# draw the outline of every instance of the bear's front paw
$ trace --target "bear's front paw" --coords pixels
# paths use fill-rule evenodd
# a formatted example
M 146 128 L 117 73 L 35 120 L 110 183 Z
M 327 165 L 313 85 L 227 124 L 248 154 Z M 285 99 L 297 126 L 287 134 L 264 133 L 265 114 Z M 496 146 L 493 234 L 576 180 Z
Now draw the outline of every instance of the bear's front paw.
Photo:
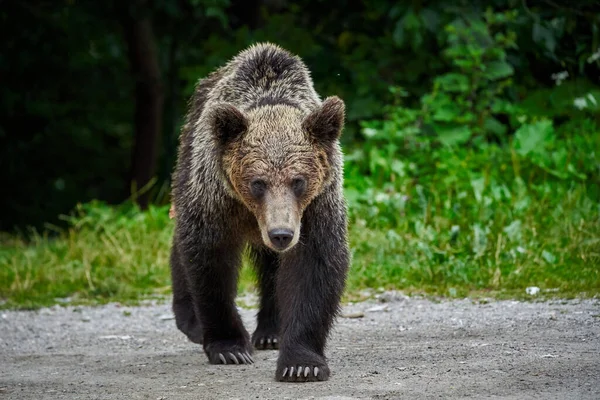
M 279 360 L 276 375 L 276 380 L 284 382 L 303 382 L 324 381 L 328 379 L 330 374 L 330 371 L 323 357 L 316 354 L 312 357 L 306 357 L 306 355 L 300 357 L 296 360 L 292 357 L 287 357 Z
M 252 336 L 252 340 L 254 347 L 258 350 L 264 350 L 279 349 L 279 337 L 275 330 L 263 330 L 257 329 Z
M 206 345 L 204 349 L 211 364 L 251 364 L 255 362 L 251 356 L 252 352 L 250 347 L 235 341 L 226 340 L 222 341 L 216 341 Z

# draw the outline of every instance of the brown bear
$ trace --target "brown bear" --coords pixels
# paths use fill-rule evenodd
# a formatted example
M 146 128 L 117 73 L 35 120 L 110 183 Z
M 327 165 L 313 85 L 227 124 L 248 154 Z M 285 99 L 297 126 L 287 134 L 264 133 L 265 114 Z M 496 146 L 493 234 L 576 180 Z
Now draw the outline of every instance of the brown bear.
M 300 58 L 273 44 L 264 43 L 251 46 L 197 84 L 182 131 L 172 192 L 176 223 L 170 262 L 173 288 L 173 307 L 177 327 L 193 342 L 201 344 L 211 364 L 251 364 L 253 349 L 280 349 L 275 378 L 280 381 L 315 381 L 328 379 L 330 373 L 324 353 L 327 338 L 338 310 L 349 264 L 346 204 L 343 195 L 343 158 L 339 142 L 344 123 L 345 105 L 339 97 L 328 97 L 322 102 L 313 87 L 309 71 Z M 257 271 L 261 298 L 256 330 L 250 339 L 235 306 L 237 279 L 244 248 L 250 252 Z

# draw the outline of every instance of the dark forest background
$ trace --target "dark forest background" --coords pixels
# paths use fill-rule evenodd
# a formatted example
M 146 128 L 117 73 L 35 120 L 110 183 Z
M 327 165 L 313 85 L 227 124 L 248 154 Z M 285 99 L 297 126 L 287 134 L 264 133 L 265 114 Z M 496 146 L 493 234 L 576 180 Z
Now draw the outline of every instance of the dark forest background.
M 301 55 L 311 70 L 317 89 L 323 96 L 337 94 L 346 100 L 349 123 L 342 140 L 347 150 L 362 145 L 374 128 L 368 121 L 396 121 L 398 126 L 406 126 L 388 105 L 401 104 L 406 110 L 419 109 L 422 114 L 414 118 L 420 135 L 437 135 L 454 144 L 476 146 L 483 142 L 508 142 L 515 131 L 516 103 L 524 114 L 550 117 L 556 127 L 576 117 L 598 121 L 600 42 L 600 6 L 598 1 L 544 1 L 500 0 L 483 2 L 299 0 L 107 0 L 0 1 L 0 170 L 2 185 L 0 231 L 58 222 L 57 215 L 69 212 L 78 203 L 99 199 L 115 205 L 133 197 L 144 209 L 148 203 L 168 204 L 170 174 L 174 163 L 180 123 L 195 82 L 253 42 L 269 40 Z M 469 104 L 428 121 L 423 109 L 435 90 L 450 93 L 462 84 L 466 88 L 459 97 L 435 98 L 438 110 L 461 99 Z M 581 173 L 596 177 L 597 165 Z M 355 173 L 367 175 L 375 169 L 357 169 Z M 500 105 L 485 102 L 491 98 L 504 100 Z M 577 98 L 583 107 L 572 107 Z M 483 66 L 468 64 L 479 59 Z

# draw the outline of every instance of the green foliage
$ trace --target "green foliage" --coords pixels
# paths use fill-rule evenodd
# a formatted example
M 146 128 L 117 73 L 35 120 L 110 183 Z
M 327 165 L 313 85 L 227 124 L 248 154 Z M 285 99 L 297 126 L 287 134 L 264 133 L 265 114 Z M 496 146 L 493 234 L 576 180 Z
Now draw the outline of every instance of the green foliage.
M 346 154 L 346 193 L 350 208 L 350 237 L 353 255 L 348 294 L 366 287 L 385 287 L 455 296 L 482 291 L 522 293 L 525 286 L 536 285 L 563 295 L 600 293 L 600 185 L 600 97 L 598 68 L 600 64 L 600 17 L 590 0 L 567 7 L 536 6 L 517 0 L 496 0 L 482 9 L 472 2 L 329 1 L 260 2 L 259 9 L 254 3 L 224 0 L 155 1 L 150 8 L 134 12 L 152 12 L 165 98 L 164 123 L 157 186 L 150 188 L 157 203 L 168 202 L 169 178 L 176 154 L 178 129 L 194 83 L 251 43 L 271 40 L 300 55 L 309 66 L 318 92 L 342 96 L 347 104 L 347 125 L 342 139 Z M 0 30 L 8 40 L 0 41 L 0 72 L 4 78 L 0 101 L 0 169 L 11 195 L 1 197 L 3 213 L 0 229 L 47 223 L 42 234 L 4 235 L 0 243 L 0 296 L 7 306 L 27 307 L 55 303 L 57 298 L 71 297 L 73 301 L 132 301 L 147 296 L 161 296 L 169 291 L 168 252 L 173 228 L 165 206 L 153 206 L 144 212 L 129 204 L 113 208 L 92 198 L 118 204 L 130 195 L 125 191 L 133 133 L 133 81 L 122 31 L 126 3 L 114 1 L 104 3 L 70 2 L 9 2 L 0 11 Z M 244 267 L 240 289 L 251 288 L 253 273 Z M 53 218 L 79 203 L 73 215 L 59 222 Z
M 449 295 L 464 294 L 474 290 L 520 290 L 530 285 L 567 292 L 588 291 L 596 294 L 600 286 L 599 219 L 600 183 L 600 129 L 591 117 L 595 105 L 587 105 L 578 111 L 572 96 L 556 114 L 547 109 L 531 113 L 531 100 L 521 103 L 514 100 L 506 90 L 512 83 L 513 68 L 507 62 L 507 50 L 514 47 L 514 34 L 505 28 L 516 18 L 515 12 L 493 13 L 489 10 L 479 18 L 470 16 L 455 21 L 445 27 L 450 36 L 443 51 L 453 69 L 434 78 L 431 92 L 421 96 L 421 108 L 405 107 L 406 89 L 392 88 L 397 101 L 386 108 L 387 119 L 362 121 L 363 142 L 358 146 L 346 146 L 346 190 L 356 234 L 352 236 L 356 274 L 351 275 L 351 286 L 380 286 L 423 289 Z M 566 112 L 576 118 L 557 128 L 556 123 Z M 569 81 L 545 92 L 557 97 Z
M 585 172 L 589 172 L 589 176 L 594 176 L 595 154 L 591 153 L 592 157 L 589 164 L 585 162 L 586 154 L 576 154 L 574 159 L 574 154 L 569 153 L 569 144 L 557 139 L 552 125 L 552 121 L 545 119 L 537 122 L 523 125 L 516 131 L 514 141 L 515 149 L 516 153 L 527 159 L 534 165 L 561 179 L 580 179 L 584 180 L 588 178 Z M 576 135 L 571 140 L 582 142 L 580 149 L 594 148 L 593 143 L 587 141 L 592 138 L 587 138 Z
M 508 127 L 497 119 L 499 114 L 513 114 L 517 111 L 512 103 L 505 96 L 506 88 L 511 85 L 514 69 L 507 59 L 507 50 L 516 48 L 516 35 L 506 27 L 518 16 L 515 10 L 495 13 L 489 8 L 483 15 L 476 14 L 457 18 L 443 28 L 447 34 L 446 45 L 442 53 L 451 66 L 449 71 L 434 77 L 432 91 L 422 96 L 420 109 L 406 109 L 395 105 L 387 110 L 390 117 L 386 127 L 381 126 L 381 121 L 362 124 L 368 129 L 381 130 L 385 136 L 404 136 L 422 132 L 428 136 L 434 136 L 436 140 L 445 145 L 459 145 L 470 141 L 493 138 L 505 139 Z M 407 92 L 401 89 L 397 89 L 393 91 L 399 98 L 407 96 Z
M 488 133 L 502 137 L 506 132 L 506 128 L 494 117 L 493 112 L 499 108 L 505 88 L 510 85 L 514 69 L 507 61 L 507 50 L 516 47 L 516 35 L 505 26 L 516 18 L 517 12 L 494 13 L 489 9 L 484 15 L 457 19 L 445 27 L 448 42 L 448 46 L 442 54 L 448 58 L 452 66 L 452 70 L 435 78 L 433 82 L 433 92 L 422 97 L 422 107 L 423 123 L 433 131 L 441 142 L 448 145 L 465 143 L 473 137 Z
M 597 294 L 600 289 L 600 185 L 600 160 L 599 127 L 588 122 L 569 124 L 556 133 L 548 120 L 521 127 L 512 145 L 483 145 L 476 148 L 462 147 L 434 147 L 406 139 L 404 145 L 378 142 L 370 143 L 377 134 L 370 137 L 364 150 L 356 149 L 346 161 L 346 191 L 351 213 L 352 248 L 355 254 L 350 286 L 357 288 L 365 286 L 426 290 L 447 295 L 454 293 L 461 295 L 477 290 L 497 290 L 522 292 L 527 285 L 558 290 L 563 294 L 584 291 Z
M 525 115 L 532 116 L 552 118 L 558 117 L 567 118 L 594 118 L 600 122 L 600 90 L 598 86 L 586 80 L 578 79 L 568 79 L 568 76 L 566 81 L 557 78 L 557 86 L 549 88 L 542 88 L 528 92 L 520 104 L 521 109 Z

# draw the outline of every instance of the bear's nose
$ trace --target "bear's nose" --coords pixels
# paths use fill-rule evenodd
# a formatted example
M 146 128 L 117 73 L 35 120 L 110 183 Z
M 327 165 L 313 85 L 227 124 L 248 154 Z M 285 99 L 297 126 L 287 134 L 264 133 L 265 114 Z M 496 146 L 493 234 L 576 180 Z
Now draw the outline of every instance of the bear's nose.
M 286 229 L 274 229 L 269 232 L 269 237 L 271 242 L 277 249 L 282 250 L 286 248 L 290 243 L 293 237 L 293 231 Z

